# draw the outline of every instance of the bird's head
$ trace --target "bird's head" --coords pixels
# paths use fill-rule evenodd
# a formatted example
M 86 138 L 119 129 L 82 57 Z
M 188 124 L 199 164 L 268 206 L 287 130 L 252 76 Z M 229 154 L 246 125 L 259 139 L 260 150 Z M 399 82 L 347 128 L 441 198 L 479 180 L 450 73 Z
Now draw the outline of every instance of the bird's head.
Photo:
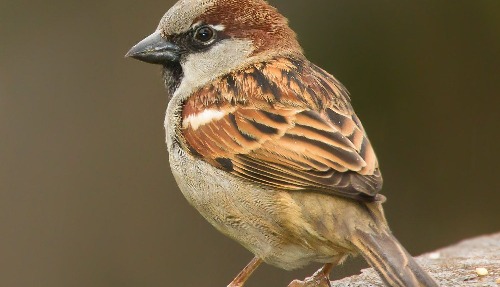
M 162 18 L 155 32 L 137 44 L 128 52 L 127 56 L 149 63 L 162 65 L 164 67 L 165 83 L 172 94 L 183 81 L 192 86 L 201 86 L 211 80 L 235 70 L 243 68 L 250 64 L 267 60 L 279 56 L 302 57 L 302 51 L 297 41 L 295 33 L 289 28 L 287 19 L 264 0 L 180 0 Z

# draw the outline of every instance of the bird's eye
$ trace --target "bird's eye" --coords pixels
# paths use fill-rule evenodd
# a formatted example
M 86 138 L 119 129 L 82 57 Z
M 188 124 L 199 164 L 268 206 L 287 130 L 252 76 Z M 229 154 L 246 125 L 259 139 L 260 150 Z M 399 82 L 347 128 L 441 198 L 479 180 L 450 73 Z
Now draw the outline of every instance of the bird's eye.
M 194 39 L 201 43 L 206 44 L 210 42 L 214 39 L 215 35 L 215 32 L 211 27 L 207 26 L 203 26 L 201 27 L 200 27 L 196 30 L 194 35 Z

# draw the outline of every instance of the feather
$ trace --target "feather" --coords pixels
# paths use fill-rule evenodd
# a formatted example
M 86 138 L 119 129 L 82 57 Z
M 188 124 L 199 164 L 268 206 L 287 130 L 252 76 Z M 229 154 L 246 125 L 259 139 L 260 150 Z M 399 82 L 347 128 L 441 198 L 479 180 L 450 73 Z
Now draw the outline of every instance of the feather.
M 192 151 L 192 155 L 200 158 L 218 168 L 256 184 L 287 190 L 322 192 L 366 201 L 375 200 L 382 186 L 382 179 L 374 151 L 359 120 L 353 111 L 347 91 L 334 77 L 308 61 L 285 58 L 281 58 L 262 63 L 256 64 L 247 69 L 235 72 L 220 78 L 192 94 L 184 104 L 182 114 L 182 140 L 187 150 Z

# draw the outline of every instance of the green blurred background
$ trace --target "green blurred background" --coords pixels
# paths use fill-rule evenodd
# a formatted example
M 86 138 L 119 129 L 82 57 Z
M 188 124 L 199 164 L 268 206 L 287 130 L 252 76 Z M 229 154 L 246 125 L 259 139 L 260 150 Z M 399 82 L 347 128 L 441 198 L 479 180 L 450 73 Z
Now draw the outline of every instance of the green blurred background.
M 217 232 L 190 207 L 177 189 L 170 172 L 164 140 L 163 120 L 166 102 L 159 68 L 123 58 L 129 48 L 156 28 L 157 22 L 174 1 L 158 0 L 145 1 L 1 0 L 0 8 L 0 286 L 82 287 L 119 286 L 225 286 L 251 258 L 251 254 Z M 419 254 L 472 236 L 500 231 L 499 141 L 500 115 L 500 0 L 458 1 L 320 1 L 272 1 L 291 21 L 309 58 L 335 75 L 350 89 L 354 105 L 364 124 L 377 151 L 385 178 L 386 212 L 395 234 L 413 254 Z M 292 279 L 306 276 L 319 266 L 289 273 L 264 265 L 249 282 L 249 286 L 286 286 Z M 336 277 L 354 272 L 365 263 L 357 259 L 334 271 Z

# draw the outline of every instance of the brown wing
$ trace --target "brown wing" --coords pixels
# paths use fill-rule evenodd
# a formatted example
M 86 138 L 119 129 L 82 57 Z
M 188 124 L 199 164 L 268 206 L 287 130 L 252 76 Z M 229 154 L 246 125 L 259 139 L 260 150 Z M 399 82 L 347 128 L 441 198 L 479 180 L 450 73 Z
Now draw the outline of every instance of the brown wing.
M 183 109 L 183 141 L 193 154 L 202 158 L 211 164 L 226 171 L 255 183 L 281 189 L 325 192 L 363 200 L 374 199 L 382 184 L 382 180 L 375 154 L 359 120 L 352 110 L 347 93 L 343 86 L 331 76 L 319 68 L 307 62 L 280 59 L 228 76 L 199 91 L 189 98 Z

